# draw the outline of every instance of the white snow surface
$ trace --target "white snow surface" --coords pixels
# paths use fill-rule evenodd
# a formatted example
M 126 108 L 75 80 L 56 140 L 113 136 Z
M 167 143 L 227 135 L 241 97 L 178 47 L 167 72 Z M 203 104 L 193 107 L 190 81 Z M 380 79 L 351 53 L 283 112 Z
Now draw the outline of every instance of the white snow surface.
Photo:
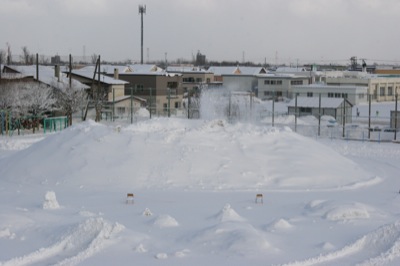
M 171 118 L 155 118 L 130 125 L 101 124 L 90 121 L 76 124 L 64 131 L 45 135 L 0 137 L 0 265 L 161 265 L 301 265 L 400 265 L 400 196 L 399 192 L 400 148 L 396 143 L 375 143 L 309 138 L 298 135 L 288 128 L 240 123 L 231 124 L 223 120 L 191 120 Z M 254 201 L 259 193 L 263 193 L 263 203 Z M 135 194 L 131 203 L 127 203 L 127 193 Z

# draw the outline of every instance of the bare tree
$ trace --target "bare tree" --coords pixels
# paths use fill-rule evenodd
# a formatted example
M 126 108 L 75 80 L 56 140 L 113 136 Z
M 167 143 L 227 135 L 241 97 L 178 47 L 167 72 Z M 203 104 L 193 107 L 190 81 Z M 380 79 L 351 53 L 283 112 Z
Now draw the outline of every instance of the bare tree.
M 0 50 L 0 64 L 4 64 L 5 62 L 6 56 L 6 52 L 4 50 Z
M 28 46 L 24 46 L 22 47 L 22 51 L 21 60 L 22 60 L 24 64 L 28 65 L 29 64 L 33 64 L 34 60 L 34 55 L 31 55 L 27 47 Z
M 96 64 L 96 63 L 98 59 L 98 55 L 94 53 L 95 54 L 92 54 L 91 58 L 91 62 L 92 64 Z
M 74 112 L 81 111 L 85 108 L 86 102 L 87 94 L 83 88 L 74 80 L 72 80 L 71 88 L 68 84 L 63 83 L 59 82 L 53 86 L 57 88 L 55 91 L 57 102 L 57 108 L 66 114 L 68 121 L 69 125 L 72 125 L 72 116 Z

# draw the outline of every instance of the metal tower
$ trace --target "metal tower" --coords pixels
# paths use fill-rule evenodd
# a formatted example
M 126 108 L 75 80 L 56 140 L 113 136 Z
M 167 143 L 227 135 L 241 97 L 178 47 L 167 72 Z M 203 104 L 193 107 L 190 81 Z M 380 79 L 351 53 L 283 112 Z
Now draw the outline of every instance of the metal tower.
M 146 8 L 145 4 L 143 7 L 143 5 L 139 5 L 139 12 L 141 15 L 141 64 L 143 64 L 143 14 L 147 13 L 146 12 Z

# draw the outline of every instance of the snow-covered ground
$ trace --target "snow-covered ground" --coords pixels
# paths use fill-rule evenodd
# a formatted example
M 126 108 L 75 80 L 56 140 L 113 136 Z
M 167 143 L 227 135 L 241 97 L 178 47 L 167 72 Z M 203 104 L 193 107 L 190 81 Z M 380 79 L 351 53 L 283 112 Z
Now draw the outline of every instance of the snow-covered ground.
M 230 124 L 223 120 L 193 120 L 169 118 L 156 118 L 131 125 L 106 125 L 88 121 L 54 134 L 0 137 L 0 265 L 246 265 L 400 265 L 400 145 L 392 143 L 376 143 L 308 138 L 298 135 L 286 127 L 274 127 L 241 123 Z M 256 200 L 256 194 L 263 194 L 263 204 Z M 133 201 L 127 198 L 127 193 L 134 194 Z

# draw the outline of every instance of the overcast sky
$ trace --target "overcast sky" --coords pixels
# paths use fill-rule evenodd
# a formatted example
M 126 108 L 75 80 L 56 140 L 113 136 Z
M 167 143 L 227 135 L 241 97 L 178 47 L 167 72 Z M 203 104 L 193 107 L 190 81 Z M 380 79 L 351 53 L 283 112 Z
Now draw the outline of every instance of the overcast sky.
M 379 63 L 386 62 L 400 63 L 400 36 L 398 28 L 400 20 L 400 0 L 207 0 L 16 0 L 0 0 L 0 49 L 5 50 L 9 42 L 13 55 L 20 54 L 23 46 L 27 46 L 30 52 L 48 55 L 69 55 L 90 57 L 93 53 L 100 54 L 104 60 L 126 60 L 140 61 L 140 16 L 137 9 L 140 4 L 146 5 L 147 9 L 144 18 L 144 60 L 161 60 L 190 59 L 199 51 L 207 56 L 207 60 L 251 61 L 259 63 L 300 63 L 341 62 L 355 56 Z

